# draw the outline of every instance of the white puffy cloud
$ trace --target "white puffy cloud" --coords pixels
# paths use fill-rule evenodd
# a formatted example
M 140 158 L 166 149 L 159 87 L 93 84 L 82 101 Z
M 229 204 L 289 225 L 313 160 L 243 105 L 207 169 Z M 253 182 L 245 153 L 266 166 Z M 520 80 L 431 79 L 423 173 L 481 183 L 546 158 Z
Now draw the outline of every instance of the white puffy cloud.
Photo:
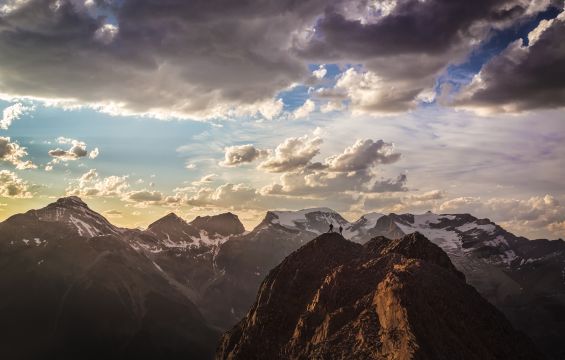
M 387 179 L 379 177 L 377 165 L 394 163 L 400 159 L 400 154 L 395 152 L 392 144 L 379 140 L 359 140 L 339 154 L 328 157 L 322 162 L 314 162 L 313 158 L 319 153 L 320 138 L 311 139 L 307 136 L 299 138 L 290 138 L 278 146 L 269 159 L 262 163 L 259 168 L 271 172 L 283 173 L 280 178 L 280 182 L 265 186 L 259 191 L 263 195 L 306 196 L 314 198 L 326 198 L 340 194 L 398 192 L 406 191 L 407 175 L 401 174 L 395 179 Z
M 72 195 L 84 197 L 99 196 L 103 197 L 114 196 L 120 196 L 124 195 L 130 186 L 128 182 L 128 176 L 116 176 L 114 175 L 106 177 L 100 177 L 96 169 L 90 169 L 79 178 L 73 181 L 66 190 L 67 195 Z
M 342 91 L 350 102 L 349 106 L 354 114 L 370 113 L 371 114 L 402 112 L 414 108 L 417 104 L 416 98 L 423 91 L 423 87 L 419 86 L 412 87 L 410 82 L 403 81 L 399 80 L 393 81 L 389 79 L 384 79 L 372 71 L 364 71 L 353 68 L 348 68 L 339 78 L 335 86 L 337 91 Z
M 2 117 L 0 120 L 0 129 L 6 130 L 10 127 L 13 122 L 17 120 L 23 115 L 27 112 L 33 110 L 33 107 L 26 106 L 21 103 L 17 103 L 5 108 L 3 111 Z
M 323 113 L 328 113 L 336 111 L 341 111 L 345 109 L 345 106 L 342 100 L 330 100 L 321 105 L 320 110 Z
M 18 170 L 27 169 L 33 169 L 38 167 L 30 161 L 25 161 L 22 159 L 28 155 L 26 148 L 22 147 L 16 142 L 11 142 L 10 137 L 0 137 L 0 161 L 7 162 L 15 166 Z
M 312 100 L 308 99 L 304 102 L 305 103 L 293 111 L 292 115 L 294 119 L 299 119 L 308 117 L 313 111 L 315 111 L 316 107 L 315 103 Z
M 259 165 L 259 168 L 269 172 L 278 173 L 286 172 L 296 170 L 302 168 L 310 162 L 312 158 L 319 154 L 321 145 L 323 141 L 320 137 L 316 136 L 312 137 L 305 135 L 306 136 L 287 138 L 284 142 L 277 146 L 275 150 L 270 154 L 268 158 Z
M 394 147 L 391 143 L 386 143 L 382 140 L 374 141 L 370 139 L 359 140 L 353 145 L 345 149 L 343 153 L 327 158 L 325 162 L 330 171 L 336 171 L 345 172 L 363 170 L 371 167 L 377 164 L 389 164 L 398 161 L 401 155 L 398 153 L 394 152 Z
M 258 159 L 267 155 L 268 151 L 256 148 L 253 144 L 246 144 L 244 145 L 226 147 L 225 150 L 224 160 L 220 164 L 221 166 L 230 167 L 238 166 L 244 164 L 253 162 Z
M 253 203 L 257 200 L 258 195 L 255 189 L 245 184 L 234 184 L 229 183 L 218 186 L 217 188 L 206 188 L 192 189 L 195 193 L 186 195 L 184 197 L 186 204 L 194 206 L 203 207 L 238 208 L 243 208 L 247 209 L 254 206 Z M 176 198 L 180 197 L 178 193 Z
M 318 69 L 314 70 L 312 73 L 313 76 L 318 79 L 322 79 L 326 76 L 327 72 L 327 70 L 325 67 L 325 65 L 320 65 Z
M 98 157 L 99 153 L 100 153 L 98 148 L 96 148 L 91 151 L 90 150 L 89 157 L 90 159 L 94 159 Z
M 0 170 L 0 196 L 10 198 L 30 198 L 32 195 L 30 191 L 28 183 L 20 178 L 13 172 L 6 170 Z

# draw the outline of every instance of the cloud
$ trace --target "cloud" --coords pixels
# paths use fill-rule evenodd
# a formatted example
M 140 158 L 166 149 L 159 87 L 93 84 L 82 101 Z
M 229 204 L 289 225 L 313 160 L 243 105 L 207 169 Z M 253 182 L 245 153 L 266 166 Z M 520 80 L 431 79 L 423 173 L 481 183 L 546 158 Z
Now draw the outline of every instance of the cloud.
M 316 106 L 314 102 L 312 100 L 308 99 L 304 102 L 304 104 L 294 110 L 293 114 L 292 114 L 295 119 L 299 119 L 308 117 L 311 112 L 315 111 Z
M 259 149 L 251 144 L 247 144 L 243 145 L 226 147 L 225 152 L 224 160 L 219 164 L 222 166 L 229 167 L 233 167 L 242 165 L 247 163 L 251 163 L 258 159 L 267 155 L 268 151 Z
M 417 96 L 425 89 L 420 86 L 413 87 L 409 84 L 398 81 L 393 81 L 382 78 L 374 72 L 358 70 L 350 68 L 341 75 L 336 84 L 336 89 L 343 90 L 350 102 L 350 108 L 354 114 L 367 113 L 393 113 L 402 112 L 414 108 L 417 104 Z
M 105 215 L 114 218 L 121 218 L 123 217 L 123 213 L 121 211 L 113 209 L 112 209 L 104 212 Z
M 154 203 L 162 201 L 164 197 L 162 193 L 158 191 L 140 190 L 132 191 L 125 194 L 124 197 L 125 200 L 130 201 L 141 203 Z
M 99 149 L 97 148 L 96 148 L 89 153 L 89 157 L 90 159 L 94 159 L 98 157 L 99 153 Z
M 6 170 L 0 170 L 0 196 L 10 198 L 28 198 L 32 197 L 29 187 L 28 183 L 20 178 L 13 172 Z
M 255 189 L 246 184 L 234 184 L 228 183 L 219 186 L 215 189 L 211 188 L 202 188 L 198 189 L 191 195 L 185 195 L 184 197 L 186 204 L 194 206 L 203 207 L 238 208 L 243 208 L 248 209 L 255 206 L 252 204 L 258 199 L 258 195 Z M 177 193 L 177 198 L 182 197 Z
M 322 79 L 326 76 L 327 72 L 327 70 L 325 67 L 325 65 L 320 65 L 318 69 L 314 70 L 312 73 L 313 76 L 318 79 Z
M 365 103 L 362 109 L 395 111 L 412 106 L 411 95 L 417 96 L 434 85 L 436 77 L 451 63 L 460 61 L 481 41 L 488 37 L 490 29 L 505 28 L 548 7 L 551 1 L 507 0 L 453 1 L 419 0 L 371 2 L 365 0 L 259 1 L 231 1 L 212 0 L 207 2 L 175 0 L 165 2 L 146 0 L 127 0 L 116 2 L 60 0 L 56 1 L 30 0 L 4 2 L 0 12 L 0 92 L 7 97 L 28 97 L 63 106 L 87 105 L 113 114 L 151 114 L 158 117 L 176 116 L 202 119 L 240 114 L 275 118 L 282 110 L 282 101 L 274 99 L 276 94 L 309 77 L 308 63 L 360 64 L 381 81 L 394 84 L 395 90 L 389 102 L 380 100 L 373 104 Z M 319 80 L 326 76 L 322 67 L 311 75 Z M 35 59 L 22 63 L 21 59 Z
M 343 153 L 330 157 L 325 161 L 330 171 L 339 171 L 344 172 L 364 170 L 378 164 L 388 164 L 396 162 L 400 159 L 401 154 L 394 151 L 394 146 L 390 143 L 386 143 L 382 140 L 374 141 L 370 139 L 364 140 L 357 140 L 354 145 L 346 148 Z
M 562 42 L 565 35 L 565 11 L 555 19 L 542 21 L 528 36 L 529 43 L 525 46 L 520 39 L 512 43 L 500 54 L 489 61 L 465 88 L 455 98 L 454 105 L 467 108 L 483 113 L 504 112 L 518 112 L 528 110 L 544 108 L 557 108 L 565 106 L 565 47 Z
M 9 128 L 13 122 L 17 120 L 23 115 L 27 112 L 33 110 L 33 107 L 24 106 L 22 103 L 16 103 L 4 109 L 2 119 L 0 119 L 0 129 L 5 130 Z
M 105 197 L 120 196 L 124 195 L 130 186 L 128 182 L 128 176 L 116 176 L 100 177 L 96 169 L 90 169 L 79 178 L 71 182 L 66 190 L 67 195 L 72 195 L 84 197 L 89 197 L 96 196 Z
M 104 24 L 95 31 L 94 35 L 94 39 L 106 45 L 108 45 L 113 42 L 119 31 L 119 27 L 116 26 L 112 24 Z
M 59 144 L 70 144 L 71 146 L 68 150 L 64 150 L 59 148 L 53 150 L 49 150 L 48 154 L 55 159 L 51 163 L 55 164 L 61 161 L 74 161 L 88 156 L 89 158 L 94 159 L 99 155 L 99 150 L 100 149 L 96 148 L 89 153 L 86 149 L 87 145 L 82 141 L 61 137 L 60 136 L 57 140 Z
M 34 169 L 38 167 L 30 161 L 25 161 L 22 159 L 28 155 L 26 148 L 22 147 L 16 142 L 11 142 L 10 137 L 0 137 L 0 161 L 7 162 L 15 166 L 18 170 L 27 169 Z
M 321 145 L 323 141 L 320 137 L 316 136 L 312 137 L 305 135 L 306 136 L 288 138 L 282 143 L 270 154 L 268 158 L 259 165 L 259 168 L 268 172 L 279 173 L 291 171 L 302 168 L 310 162 L 312 158 L 319 154 Z
M 214 179 L 218 176 L 215 174 L 207 174 L 200 179 L 192 182 L 192 185 L 199 186 L 208 184 L 214 181 Z
M 448 65 L 461 62 L 479 44 L 488 37 L 493 29 L 504 29 L 545 9 L 556 2 L 550 1 L 533 2 L 525 0 L 510 1 L 483 0 L 476 2 L 457 0 L 447 2 L 438 0 L 374 2 L 362 1 L 338 1 L 318 19 L 315 34 L 299 45 L 296 52 L 313 62 L 334 62 L 363 65 L 358 70 L 348 70 L 342 78 L 338 88 L 346 90 L 353 110 L 359 113 L 387 113 L 411 110 L 429 90 L 433 88 L 439 75 L 447 69 Z
M 325 103 L 320 107 L 320 111 L 323 113 L 328 113 L 336 111 L 341 111 L 345 109 L 345 107 L 342 101 L 334 100 L 332 100 Z
M 453 213 L 466 212 L 481 217 L 488 217 L 495 221 L 500 222 L 500 225 L 533 237 L 537 234 L 550 232 L 556 236 L 563 236 L 563 232 L 560 232 L 561 228 L 561 224 L 565 221 L 565 207 L 552 195 L 547 194 L 543 196 L 534 196 L 527 199 L 496 198 L 484 199 L 477 197 L 460 197 L 448 200 L 442 203 L 439 207 L 440 212 L 449 212 Z
M 408 212 L 415 213 L 426 211 L 433 209 L 440 205 L 445 198 L 445 192 L 437 189 L 424 192 L 406 195 L 399 195 L 398 192 L 388 193 L 390 192 L 364 194 L 359 199 L 358 203 L 353 206 L 361 214 L 370 211 L 379 211 L 385 213 L 389 212 L 402 213 Z
M 207 3 L 175 0 L 165 3 L 146 0 L 125 0 L 118 3 L 101 1 L 91 2 L 88 7 L 76 1 L 59 0 L 56 6 L 45 0 L 28 0 L 1 13 L 0 52 L 0 93 L 46 99 L 69 105 L 88 105 L 112 113 L 147 113 L 159 116 L 175 116 L 197 118 L 228 116 L 233 112 L 259 113 L 267 118 L 275 116 L 282 108 L 282 101 L 271 101 L 276 93 L 304 77 L 308 71 L 306 63 L 292 55 L 293 39 L 310 26 L 325 6 L 323 1 L 317 0 L 312 4 L 299 4 L 286 0 L 279 2 L 233 2 L 214 1 Z M 21 58 L 33 58 L 35 64 L 21 62 Z M 108 18 L 113 18 L 112 25 L 106 22 Z
M 313 158 L 319 154 L 319 146 L 322 140 L 318 137 L 311 139 L 306 136 L 301 138 L 291 138 L 280 144 L 273 153 L 271 158 L 262 163 L 259 168 L 271 172 L 283 173 L 280 178 L 280 182 L 265 186 L 259 191 L 263 195 L 306 196 L 313 198 L 329 198 L 340 194 L 355 193 L 357 197 L 362 193 L 400 192 L 407 190 L 405 186 L 407 179 L 406 175 L 402 174 L 395 179 L 382 179 L 377 170 L 378 165 L 389 164 L 396 162 L 400 159 L 400 154 L 395 152 L 392 144 L 379 140 L 358 140 L 351 146 L 346 148 L 342 153 L 328 157 L 322 162 L 314 162 Z
M 443 191 L 439 190 L 432 190 L 421 194 L 417 194 L 408 196 L 406 199 L 413 202 L 424 202 L 434 200 L 439 200 L 444 198 L 445 197 L 445 193 Z

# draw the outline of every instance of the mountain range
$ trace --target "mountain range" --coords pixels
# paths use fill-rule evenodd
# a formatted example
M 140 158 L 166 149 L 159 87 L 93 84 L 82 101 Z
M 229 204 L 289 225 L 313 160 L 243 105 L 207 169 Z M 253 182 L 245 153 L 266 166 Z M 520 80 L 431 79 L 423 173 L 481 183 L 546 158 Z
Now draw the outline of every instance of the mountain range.
M 58 354 L 60 358 L 110 358 L 110 353 L 124 359 L 155 355 L 166 358 L 212 358 L 221 333 L 231 328 L 245 318 L 255 300 L 262 281 L 289 255 L 328 230 L 329 223 L 343 227 L 343 236 L 355 243 L 368 245 L 376 236 L 397 239 L 418 232 L 445 251 L 452 264 L 481 295 L 504 314 L 514 327 L 525 332 L 549 358 L 565 359 L 562 335 L 565 331 L 565 243 L 561 240 L 530 240 L 513 235 L 487 219 L 478 219 L 468 214 L 367 214 L 354 222 L 349 222 L 336 212 L 325 207 L 298 211 L 268 211 L 261 223 L 247 232 L 236 215 L 231 213 L 197 218 L 189 222 L 172 213 L 156 221 L 145 230 L 117 228 L 75 196 L 60 199 L 44 208 L 12 216 L 0 224 L 0 288 L 5 295 L 0 298 L 0 317 L 5 325 L 0 334 L 0 344 L 12 358 L 32 358 L 40 354 Z

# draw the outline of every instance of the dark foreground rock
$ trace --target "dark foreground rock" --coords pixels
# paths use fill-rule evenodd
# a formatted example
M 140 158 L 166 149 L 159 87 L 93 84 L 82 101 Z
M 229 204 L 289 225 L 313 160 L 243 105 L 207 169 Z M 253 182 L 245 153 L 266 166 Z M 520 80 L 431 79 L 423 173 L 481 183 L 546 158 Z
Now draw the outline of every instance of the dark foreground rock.
M 539 359 L 544 358 L 523 334 L 517 332 L 497 309 L 481 297 L 474 288 L 466 284 L 464 275 L 456 270 L 446 254 L 420 234 L 415 233 L 396 240 L 378 237 L 363 245 L 347 241 L 338 234 L 323 234 L 287 257 L 282 263 L 271 271 L 261 286 L 255 303 L 245 318 L 229 332 L 225 334 L 217 353 L 217 359 L 473 359 Z

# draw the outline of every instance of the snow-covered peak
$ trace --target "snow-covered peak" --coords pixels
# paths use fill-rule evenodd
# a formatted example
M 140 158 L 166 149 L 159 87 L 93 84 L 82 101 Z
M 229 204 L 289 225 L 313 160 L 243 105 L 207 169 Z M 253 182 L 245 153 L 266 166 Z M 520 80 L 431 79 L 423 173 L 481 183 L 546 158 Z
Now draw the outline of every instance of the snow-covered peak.
M 357 224 L 362 226 L 368 229 L 374 228 L 376 226 L 378 219 L 379 219 L 385 215 L 381 213 L 372 212 L 362 216 L 356 221 L 353 224 L 353 225 Z
M 111 224 L 108 220 L 98 213 L 92 210 L 79 197 L 73 196 L 58 199 L 56 202 L 52 203 L 41 209 L 37 210 L 33 210 L 28 213 L 32 215 L 40 221 L 57 222 L 65 225 L 71 230 L 75 231 L 79 236 L 89 238 L 102 235 L 113 234 L 120 234 L 120 229 Z
M 339 213 L 329 208 L 321 207 L 323 208 L 311 208 L 294 211 L 272 211 L 268 212 L 267 216 L 261 225 L 277 224 L 288 229 L 306 231 L 318 234 L 328 231 L 330 224 L 332 224 L 336 230 L 341 226 L 345 228 L 349 226 L 349 222 L 342 217 Z

